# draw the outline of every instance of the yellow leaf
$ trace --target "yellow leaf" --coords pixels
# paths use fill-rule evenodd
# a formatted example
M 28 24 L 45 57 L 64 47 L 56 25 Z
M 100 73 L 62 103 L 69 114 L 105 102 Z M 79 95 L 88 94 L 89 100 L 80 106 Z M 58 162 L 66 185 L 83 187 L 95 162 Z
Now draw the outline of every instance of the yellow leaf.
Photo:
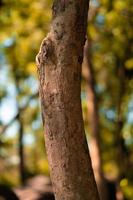
M 123 187 L 127 186 L 128 184 L 128 180 L 125 178 L 120 181 L 120 186 Z
M 133 58 L 130 59 L 125 62 L 125 65 L 128 70 L 129 69 L 133 69 Z
M 26 69 L 29 74 L 36 74 L 36 67 L 34 62 L 30 62 L 30 64 L 29 62 Z

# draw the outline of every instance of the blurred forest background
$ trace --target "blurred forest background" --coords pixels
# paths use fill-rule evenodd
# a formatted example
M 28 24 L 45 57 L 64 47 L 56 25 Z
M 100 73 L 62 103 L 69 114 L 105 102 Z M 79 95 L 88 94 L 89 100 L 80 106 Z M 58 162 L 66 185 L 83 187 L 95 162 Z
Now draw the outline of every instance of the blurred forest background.
M 130 200 L 133 199 L 133 0 L 91 0 L 88 21 L 88 46 L 85 50 L 85 59 L 83 64 L 82 81 L 82 90 L 81 94 L 83 111 L 85 128 L 89 146 L 90 146 L 90 151 L 94 151 L 95 147 L 98 148 L 98 153 L 92 152 L 92 162 L 99 160 L 104 176 L 110 180 L 118 183 L 125 197 Z M 52 1 L 48 0 L 0 0 L 0 183 L 15 187 L 24 184 L 27 178 L 40 174 L 49 175 L 49 170 L 44 145 L 44 141 L 38 94 L 38 80 L 35 63 L 35 58 L 42 40 L 47 33 L 50 27 Z M 91 148 L 91 138 L 94 138 L 94 142 Z

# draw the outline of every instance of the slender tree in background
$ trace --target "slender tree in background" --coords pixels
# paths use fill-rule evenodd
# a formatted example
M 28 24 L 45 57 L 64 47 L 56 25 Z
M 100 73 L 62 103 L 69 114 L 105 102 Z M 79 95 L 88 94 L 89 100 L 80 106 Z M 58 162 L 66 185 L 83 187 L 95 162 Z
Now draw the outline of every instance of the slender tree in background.
M 87 95 L 88 99 L 87 103 L 89 116 L 89 119 L 91 131 L 90 152 L 90 153 L 92 160 L 92 164 L 94 171 L 94 173 L 98 188 L 99 192 L 100 198 L 104 200 L 108 200 L 108 196 L 107 189 L 103 173 L 102 168 L 101 157 L 100 138 L 99 115 L 98 117 L 98 106 L 95 89 L 95 84 L 93 68 L 91 61 L 91 54 L 89 50 L 91 45 L 91 42 L 88 38 L 84 49 L 84 58 L 83 69 L 83 73 L 82 73 L 87 83 Z
M 17 103 L 18 114 L 16 118 L 19 124 L 18 142 L 18 148 L 19 164 L 19 170 L 20 184 L 23 185 L 25 184 L 25 162 L 24 149 L 24 145 L 23 141 L 24 137 L 24 126 L 22 118 L 22 114 L 21 109 L 19 105 L 19 103 Z M 20 93 L 19 78 L 17 75 L 17 73 L 14 73 L 14 80 L 16 88 L 17 96 L 19 96 L 21 92 Z M 13 69 L 15 72 L 15 68 L 17 65 L 16 60 L 14 57 L 14 64 Z
M 121 62 L 118 58 L 116 59 L 117 65 L 117 69 L 119 85 L 119 93 L 116 108 L 117 112 L 116 123 L 116 136 L 117 154 L 117 162 L 119 169 L 119 174 L 118 179 L 120 180 L 124 177 L 128 176 L 128 174 L 127 170 L 131 167 L 130 156 L 130 152 L 125 144 L 124 138 L 123 137 L 122 130 L 124 126 L 125 120 L 123 114 L 123 100 L 126 94 L 127 90 L 127 88 L 126 81 L 130 81 L 127 79 L 129 78 L 124 67 L 126 67 L 122 64 L 126 61 Z M 122 165 L 120 164 L 123 163 Z
M 67 1 L 61 0 L 56 0 L 53 4 L 53 19 L 51 29 L 48 35 L 43 41 L 41 45 L 40 51 L 37 57 L 37 62 L 40 84 L 40 93 L 42 109 L 42 114 L 43 122 L 45 122 L 45 138 L 46 146 L 50 168 L 52 181 L 56 199 L 59 200 L 99 200 L 97 189 L 91 164 L 91 161 L 85 136 L 82 114 L 80 94 L 80 90 L 81 66 L 83 58 L 83 48 L 85 40 L 87 21 L 87 17 L 89 2 L 88 0 L 78 0 L 80 1 L 72 0 Z
M 24 151 L 23 136 L 24 132 L 23 127 L 23 122 L 22 122 L 20 114 L 18 116 L 19 127 L 20 125 L 19 130 L 19 134 L 18 145 L 19 145 L 18 149 L 19 159 L 20 159 L 19 168 L 20 181 L 23 186 L 25 183 L 25 162 L 23 161 L 25 161 L 24 157 L 25 159 L 24 155 Z

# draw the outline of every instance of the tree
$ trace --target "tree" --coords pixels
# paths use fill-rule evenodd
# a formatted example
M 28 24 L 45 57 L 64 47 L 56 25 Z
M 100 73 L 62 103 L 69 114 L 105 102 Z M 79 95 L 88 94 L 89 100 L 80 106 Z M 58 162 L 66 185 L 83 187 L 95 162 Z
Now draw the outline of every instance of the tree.
M 84 78 L 86 82 L 86 87 L 88 100 L 87 102 L 89 118 L 90 126 L 91 130 L 90 153 L 92 160 L 92 164 L 97 185 L 100 197 L 100 198 L 104 200 L 109 199 L 108 194 L 107 188 L 103 172 L 102 167 L 101 155 L 100 138 L 100 132 L 99 119 L 98 108 L 97 97 L 95 89 L 95 83 L 93 67 L 91 60 L 90 45 L 91 47 L 91 40 L 89 40 L 89 35 L 84 49 L 84 54 L 83 71 L 82 73 Z
M 56 0 L 53 4 L 53 19 L 51 29 L 46 38 L 42 42 L 39 53 L 37 57 L 37 62 L 40 84 L 40 93 L 42 109 L 42 114 L 43 124 L 45 121 L 45 140 L 47 152 L 50 168 L 52 181 L 56 199 L 59 200 L 82 200 L 89 200 L 87 199 L 95 200 L 99 199 L 96 185 L 92 168 L 84 131 L 81 105 L 80 92 L 81 66 L 83 58 L 83 48 L 85 40 L 87 21 L 87 17 L 89 2 L 88 0 L 80 1 L 75 0 L 67 1 Z

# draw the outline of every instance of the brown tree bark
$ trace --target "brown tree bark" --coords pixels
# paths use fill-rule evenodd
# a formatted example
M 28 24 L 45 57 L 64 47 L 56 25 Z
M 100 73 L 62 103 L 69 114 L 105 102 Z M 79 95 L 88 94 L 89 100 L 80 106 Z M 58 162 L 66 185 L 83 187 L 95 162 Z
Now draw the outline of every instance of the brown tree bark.
M 91 46 L 91 40 L 90 42 L 89 39 L 86 42 L 86 44 L 84 50 L 84 54 L 83 71 L 82 73 L 84 78 L 87 83 L 87 89 L 86 87 L 87 92 L 87 96 L 88 100 L 87 104 L 88 108 L 89 119 L 91 131 L 90 150 L 90 152 L 94 173 L 98 188 L 100 197 L 101 200 L 107 200 L 109 199 L 108 196 L 107 188 L 103 173 L 102 166 L 101 156 L 100 139 L 100 133 L 98 109 L 98 105 L 96 96 L 95 87 L 95 82 L 93 68 L 91 61 L 91 55 L 89 50 Z
M 37 62 L 40 84 L 40 93 L 42 109 L 42 114 L 43 122 L 45 122 L 45 140 L 52 182 L 56 200 L 97 200 L 99 199 L 96 185 L 92 168 L 87 144 L 85 136 L 82 114 L 80 94 L 80 90 L 81 66 L 83 58 L 83 48 L 85 40 L 87 21 L 87 17 L 89 2 L 88 0 L 55 0 L 53 4 L 53 19 L 50 32 L 43 41 L 37 58 Z

